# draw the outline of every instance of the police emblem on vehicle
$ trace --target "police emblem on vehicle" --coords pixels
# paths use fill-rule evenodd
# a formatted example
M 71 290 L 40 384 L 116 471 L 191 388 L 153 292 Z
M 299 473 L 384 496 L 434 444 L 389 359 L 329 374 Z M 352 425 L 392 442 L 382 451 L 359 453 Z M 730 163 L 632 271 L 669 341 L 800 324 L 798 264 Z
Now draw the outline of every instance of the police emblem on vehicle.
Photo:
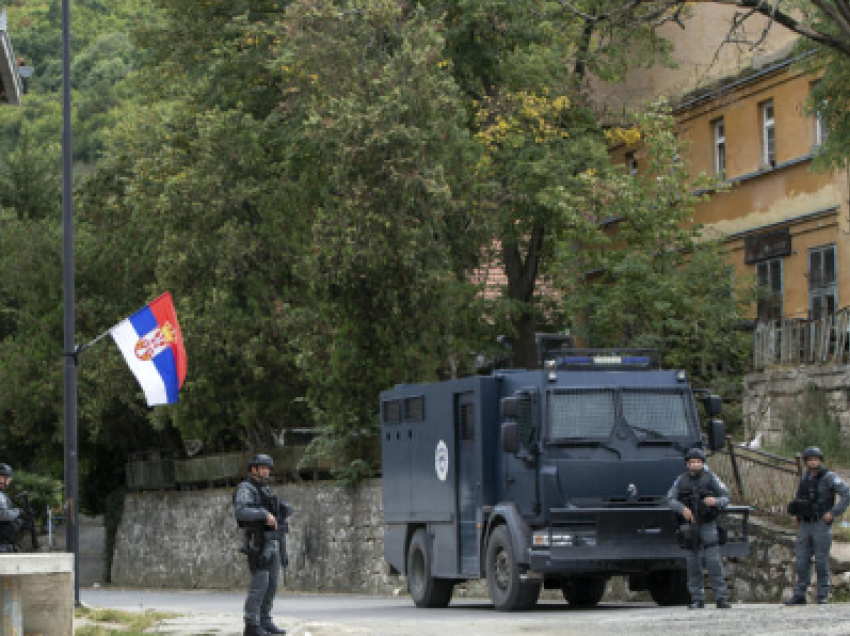
M 447 446 L 443 440 L 440 440 L 436 446 L 435 455 L 435 469 L 437 477 L 441 481 L 445 481 L 448 474 L 449 462 L 449 455 Z

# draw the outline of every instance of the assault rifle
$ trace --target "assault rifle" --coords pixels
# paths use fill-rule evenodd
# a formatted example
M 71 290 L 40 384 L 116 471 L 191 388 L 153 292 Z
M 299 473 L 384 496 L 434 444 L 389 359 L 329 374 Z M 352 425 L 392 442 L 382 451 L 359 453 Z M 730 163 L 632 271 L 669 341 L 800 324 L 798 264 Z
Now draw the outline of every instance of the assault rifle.
M 286 543 L 286 535 L 289 531 L 288 518 L 292 515 L 293 509 L 287 504 L 281 501 L 278 496 L 274 495 L 271 498 L 271 511 L 278 523 L 277 532 L 281 554 L 281 564 L 284 569 L 288 564 L 288 557 Z
M 684 549 L 697 551 L 701 543 L 700 524 L 699 520 L 700 514 L 700 505 L 703 505 L 701 495 L 697 488 L 693 488 L 692 493 L 691 500 L 684 504 L 692 511 L 693 521 L 682 523 L 677 531 L 679 546 Z
M 39 548 L 35 512 L 30 503 L 28 492 L 23 492 L 18 495 L 11 498 L 16 507 L 21 511 L 18 519 L 19 527 L 19 532 L 23 530 L 28 530 L 30 534 L 32 550 L 37 551 Z

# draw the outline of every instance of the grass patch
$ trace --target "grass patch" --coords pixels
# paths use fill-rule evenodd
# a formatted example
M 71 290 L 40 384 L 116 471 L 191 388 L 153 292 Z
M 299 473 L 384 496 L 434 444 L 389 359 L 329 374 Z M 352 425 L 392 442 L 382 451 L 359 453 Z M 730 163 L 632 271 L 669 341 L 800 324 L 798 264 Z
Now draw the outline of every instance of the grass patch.
M 120 634 L 124 636 L 142 636 L 146 630 L 154 626 L 161 620 L 180 616 L 176 614 L 148 610 L 141 612 L 134 612 L 103 608 L 96 608 L 78 607 L 75 612 L 76 619 L 84 619 L 90 623 L 75 630 L 75 636 L 111 636 L 115 634 Z M 99 625 L 95 623 L 106 623 L 109 625 Z

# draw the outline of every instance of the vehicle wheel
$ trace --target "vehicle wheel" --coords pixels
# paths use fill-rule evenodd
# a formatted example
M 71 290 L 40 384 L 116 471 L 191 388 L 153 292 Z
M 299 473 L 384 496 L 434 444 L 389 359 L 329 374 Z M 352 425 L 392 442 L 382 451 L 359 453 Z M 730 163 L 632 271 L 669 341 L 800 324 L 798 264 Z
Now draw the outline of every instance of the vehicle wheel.
M 419 529 L 414 533 L 408 549 L 407 568 L 408 588 L 416 606 L 429 608 L 440 607 L 445 607 L 450 603 L 453 591 L 454 583 L 451 579 L 434 578 L 431 573 L 432 554 L 431 556 L 430 542 L 424 529 Z
M 587 608 L 594 607 L 600 602 L 604 595 L 607 581 L 605 578 L 589 577 L 580 577 L 582 578 L 571 579 L 563 585 L 562 590 L 563 595 L 571 607 L 576 607 Z
M 661 571 L 652 573 L 649 580 L 648 587 L 652 599 L 660 606 L 687 605 L 690 601 L 690 597 L 687 586 L 687 575 L 685 571 L 681 570 L 673 570 L 669 571 Z
M 486 572 L 489 595 L 496 609 L 500 611 L 513 611 L 529 609 L 535 605 L 540 593 L 540 583 L 528 583 L 520 580 L 518 567 L 507 527 L 503 525 L 496 528 L 490 536 L 486 552 Z

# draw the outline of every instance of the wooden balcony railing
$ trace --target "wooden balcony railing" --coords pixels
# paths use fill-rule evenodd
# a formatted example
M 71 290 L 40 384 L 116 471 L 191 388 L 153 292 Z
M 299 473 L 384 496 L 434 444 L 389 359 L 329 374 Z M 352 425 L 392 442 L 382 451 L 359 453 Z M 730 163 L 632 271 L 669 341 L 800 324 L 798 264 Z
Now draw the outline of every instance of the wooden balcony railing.
M 780 365 L 819 364 L 842 364 L 850 361 L 848 350 L 848 328 L 850 328 L 850 307 L 845 307 L 826 317 L 812 320 L 786 319 L 779 321 L 757 323 L 754 333 L 754 369 L 759 370 Z

